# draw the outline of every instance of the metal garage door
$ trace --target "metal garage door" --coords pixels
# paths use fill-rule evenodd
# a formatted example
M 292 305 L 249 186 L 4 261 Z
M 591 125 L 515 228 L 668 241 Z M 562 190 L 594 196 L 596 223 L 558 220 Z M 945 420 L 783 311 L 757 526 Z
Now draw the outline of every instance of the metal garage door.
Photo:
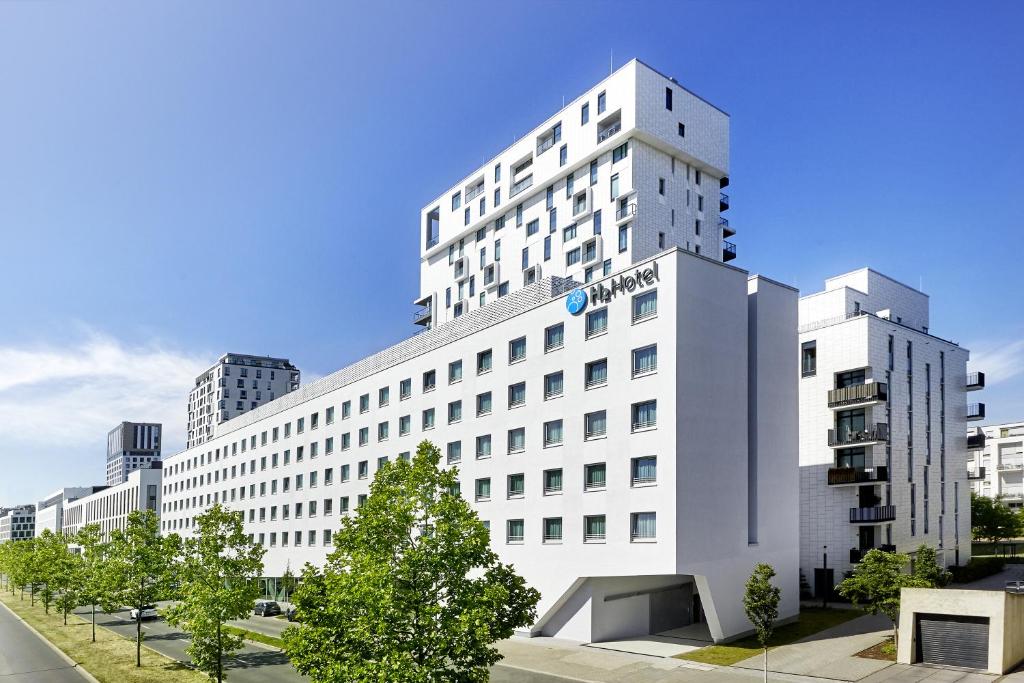
M 988 669 L 988 653 L 989 619 L 985 617 L 977 617 L 931 614 L 917 614 L 916 620 L 917 662 L 983 669 Z

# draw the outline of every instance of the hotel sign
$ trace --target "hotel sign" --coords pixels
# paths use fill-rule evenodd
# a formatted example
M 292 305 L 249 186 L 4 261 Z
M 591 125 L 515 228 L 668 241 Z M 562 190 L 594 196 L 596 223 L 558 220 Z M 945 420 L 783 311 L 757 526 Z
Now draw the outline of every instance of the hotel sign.
M 622 274 L 608 281 L 602 282 L 591 286 L 589 299 L 595 303 L 608 303 L 617 295 L 625 292 L 629 292 L 653 285 L 659 278 L 658 266 L 657 262 L 653 262 L 650 267 L 639 269 L 629 274 Z

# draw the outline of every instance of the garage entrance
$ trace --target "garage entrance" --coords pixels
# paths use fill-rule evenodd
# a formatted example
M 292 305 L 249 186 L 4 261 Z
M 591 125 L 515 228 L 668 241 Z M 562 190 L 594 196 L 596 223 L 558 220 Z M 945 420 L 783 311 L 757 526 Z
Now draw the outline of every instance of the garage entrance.
M 989 617 L 918 613 L 916 617 L 915 629 L 917 648 L 916 658 L 917 662 L 988 670 L 989 630 Z

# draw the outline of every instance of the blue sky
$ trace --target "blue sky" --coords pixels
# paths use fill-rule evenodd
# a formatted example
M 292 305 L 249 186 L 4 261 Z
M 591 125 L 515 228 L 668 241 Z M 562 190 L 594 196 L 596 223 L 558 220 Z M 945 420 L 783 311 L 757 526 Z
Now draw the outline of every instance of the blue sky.
M 122 419 L 165 421 L 168 455 L 181 447 L 187 394 L 195 373 L 225 350 L 288 356 L 310 377 L 326 374 L 411 333 L 411 302 L 418 292 L 419 207 L 609 72 L 635 55 L 727 111 L 732 117 L 730 222 L 738 228 L 738 265 L 815 292 L 826 276 L 869 265 L 931 294 L 933 332 L 971 348 L 991 387 L 981 394 L 993 420 L 1024 419 L 1024 281 L 1019 263 L 1024 246 L 1024 77 L 1024 5 L 1018 3 L 588 2 L 506 3 L 27 3 L 0 3 L 0 414 L 0 504 L 36 500 L 58 486 L 102 481 L 106 430 Z

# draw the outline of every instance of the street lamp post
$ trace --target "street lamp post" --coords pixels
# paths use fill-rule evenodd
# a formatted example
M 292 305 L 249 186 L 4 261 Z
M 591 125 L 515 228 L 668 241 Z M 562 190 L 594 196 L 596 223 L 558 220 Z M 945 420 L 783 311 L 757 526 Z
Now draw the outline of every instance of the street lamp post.
M 823 545 L 823 578 L 826 579 L 825 583 L 827 583 L 827 557 L 828 559 L 827 550 L 827 545 Z M 822 589 L 823 610 L 827 608 L 827 604 L 828 592 L 829 590 L 826 584 Z

